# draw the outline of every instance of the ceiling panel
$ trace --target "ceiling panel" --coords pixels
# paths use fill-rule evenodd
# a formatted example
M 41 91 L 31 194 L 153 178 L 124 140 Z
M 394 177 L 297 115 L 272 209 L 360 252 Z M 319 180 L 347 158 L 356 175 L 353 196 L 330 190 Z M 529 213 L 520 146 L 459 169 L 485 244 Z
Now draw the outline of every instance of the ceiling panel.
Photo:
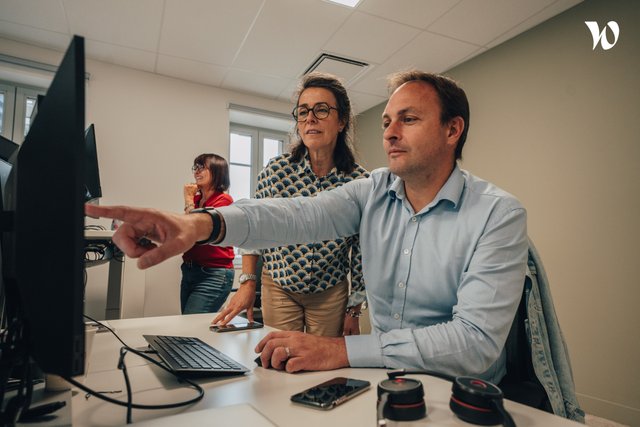
M 221 67 L 216 65 L 164 55 L 158 55 L 156 68 L 156 72 L 163 75 L 179 78 L 203 84 L 214 86 L 220 86 L 227 71 L 227 67 Z
M 387 100 L 387 96 L 380 96 L 374 95 L 367 93 L 359 92 L 354 90 L 350 90 L 349 94 L 352 105 L 353 110 L 356 115 L 365 111 Z
M 311 63 L 320 54 L 320 49 L 340 26 L 351 12 L 348 8 L 321 1 L 279 0 L 269 0 L 265 4 L 235 62 L 234 67 L 254 72 L 281 76 L 291 78 L 297 78 Z
M 73 33 L 86 37 L 86 53 L 88 58 L 213 86 L 236 90 L 283 101 L 290 102 L 300 76 L 322 52 L 370 63 L 367 68 L 347 83 L 356 111 L 361 112 L 387 99 L 386 75 L 404 68 L 414 67 L 434 72 L 445 71 L 563 12 L 582 0 L 364 0 L 354 9 L 321 0 L 0 0 L 0 37 L 60 52 L 65 51 Z
M 298 79 L 291 79 L 290 81 L 280 94 L 277 99 L 285 102 L 289 102 L 293 104 L 297 101 L 293 99 L 294 93 L 299 85 Z
M 263 75 L 243 70 L 234 69 L 230 69 L 223 81 L 222 86 L 223 88 L 247 92 L 259 93 L 271 98 L 277 98 L 291 81 L 289 79 L 273 76 Z
M 449 68 L 451 63 L 456 63 L 481 48 L 477 46 L 435 34 L 424 32 L 385 62 L 368 73 L 364 77 L 354 84 L 353 89 L 363 92 L 386 97 L 386 75 L 402 69 L 416 68 L 432 72 L 442 72 Z
M 499 36 L 523 22 L 530 16 L 540 11 L 555 1 L 553 0 L 463 0 L 431 26 L 427 30 L 481 46 L 486 45 Z
M 152 72 L 155 70 L 156 54 L 151 52 L 95 41 L 88 39 L 85 42 L 85 51 L 88 52 L 87 57 L 108 63 L 115 64 L 143 71 Z
M 164 0 L 111 0 L 107 1 L 101 0 L 63 0 L 69 23 L 70 29 L 73 34 L 78 34 L 90 39 L 107 43 L 155 52 L 157 48 L 160 31 Z
M 40 29 L 52 31 L 60 33 L 68 33 L 69 29 L 65 14 L 65 11 L 60 0 L 53 0 L 45 2 L 41 0 L 0 0 L 0 21 L 7 21 Z
M 324 46 L 325 50 L 369 63 L 382 63 L 395 52 L 416 36 L 419 30 L 377 17 L 359 12 L 354 12 L 345 23 Z
M 560 0 L 547 7 L 540 12 L 527 19 L 523 22 L 495 39 L 486 46 L 492 48 L 518 35 L 555 16 L 574 6 L 583 0 Z
M 18 41 L 22 41 L 34 45 L 59 51 L 65 51 L 71 41 L 71 37 L 65 33 L 60 33 L 24 25 L 0 21 L 0 35 L 5 36 L 10 39 Z
M 419 28 L 425 29 L 436 20 L 458 3 L 461 0 L 396 0 L 392 1 L 386 0 L 365 0 L 359 5 L 358 10 L 372 14 L 389 20 Z
M 219 0 L 215 1 L 207 0 L 167 0 L 160 39 L 159 52 L 166 55 L 226 66 L 231 65 L 246 35 L 263 4 L 263 0 Z

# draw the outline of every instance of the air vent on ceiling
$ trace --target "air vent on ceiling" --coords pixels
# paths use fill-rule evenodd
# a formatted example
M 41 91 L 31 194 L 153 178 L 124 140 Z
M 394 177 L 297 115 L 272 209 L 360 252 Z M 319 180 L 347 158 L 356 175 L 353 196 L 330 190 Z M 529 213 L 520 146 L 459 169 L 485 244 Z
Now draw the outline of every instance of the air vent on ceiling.
M 313 71 L 319 71 L 333 74 L 343 79 L 347 87 L 351 84 L 366 71 L 369 66 L 369 64 L 359 61 L 325 53 L 322 53 L 307 69 L 303 74 L 307 74 Z

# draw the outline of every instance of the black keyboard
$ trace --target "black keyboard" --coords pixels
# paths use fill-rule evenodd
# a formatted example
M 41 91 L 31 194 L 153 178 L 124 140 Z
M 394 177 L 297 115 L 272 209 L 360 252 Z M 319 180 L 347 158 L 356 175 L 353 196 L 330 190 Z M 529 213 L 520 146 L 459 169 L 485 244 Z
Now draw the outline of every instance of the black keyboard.
M 162 359 L 173 371 L 184 374 L 208 375 L 212 376 L 233 375 L 241 375 L 250 370 L 228 356 L 197 338 L 193 337 L 152 335 L 142 335 L 149 344 L 159 355 Z

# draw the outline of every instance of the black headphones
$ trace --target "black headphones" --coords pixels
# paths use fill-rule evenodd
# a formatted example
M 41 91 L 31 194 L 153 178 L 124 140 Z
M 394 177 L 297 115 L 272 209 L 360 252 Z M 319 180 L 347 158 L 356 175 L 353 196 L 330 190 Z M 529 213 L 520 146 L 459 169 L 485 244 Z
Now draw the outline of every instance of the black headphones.
M 389 378 L 378 383 L 378 404 L 377 411 L 378 425 L 382 426 L 386 425 L 385 419 L 400 421 L 411 421 L 426 417 L 426 408 L 422 383 L 418 380 L 400 377 L 410 374 L 423 374 L 437 377 L 453 382 L 449 408 L 462 420 L 477 425 L 494 425 L 501 424 L 505 427 L 516 427 L 514 420 L 503 406 L 503 393 L 500 388 L 490 382 L 480 379 L 466 376 L 456 377 L 431 371 L 409 371 L 403 369 L 387 372 Z

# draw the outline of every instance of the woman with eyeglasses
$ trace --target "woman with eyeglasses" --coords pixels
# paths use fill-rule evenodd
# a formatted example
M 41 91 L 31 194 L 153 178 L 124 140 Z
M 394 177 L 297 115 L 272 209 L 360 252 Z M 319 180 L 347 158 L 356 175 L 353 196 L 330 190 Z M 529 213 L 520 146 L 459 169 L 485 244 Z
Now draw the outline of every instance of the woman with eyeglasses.
M 253 320 L 253 306 L 255 301 L 258 257 L 262 257 L 261 287 L 262 313 L 265 324 L 283 330 L 305 331 L 314 335 L 335 336 L 358 334 L 360 310 L 365 297 L 358 235 L 332 241 L 286 246 L 260 251 L 243 251 L 239 290 L 212 323 L 225 324 L 246 308 L 248 320 Z M 259 175 L 256 198 L 313 196 L 322 191 L 328 191 L 355 179 L 367 177 L 369 172 L 357 164 L 351 147 L 353 114 L 346 90 L 337 77 L 327 74 L 314 72 L 303 77 L 296 93 L 297 103 L 292 113 L 297 122 L 291 152 L 273 158 Z
M 218 311 L 226 300 L 232 288 L 234 273 L 233 265 L 234 253 L 232 247 L 219 247 L 208 245 L 195 245 L 190 250 L 183 254 L 182 275 L 180 298 L 182 314 L 209 313 Z M 185 214 L 196 208 L 210 208 L 226 206 L 233 203 L 232 197 L 226 192 L 230 184 L 228 163 L 224 158 L 215 154 L 201 154 L 195 158 L 192 169 L 194 175 L 195 183 L 186 184 L 184 188 Z

